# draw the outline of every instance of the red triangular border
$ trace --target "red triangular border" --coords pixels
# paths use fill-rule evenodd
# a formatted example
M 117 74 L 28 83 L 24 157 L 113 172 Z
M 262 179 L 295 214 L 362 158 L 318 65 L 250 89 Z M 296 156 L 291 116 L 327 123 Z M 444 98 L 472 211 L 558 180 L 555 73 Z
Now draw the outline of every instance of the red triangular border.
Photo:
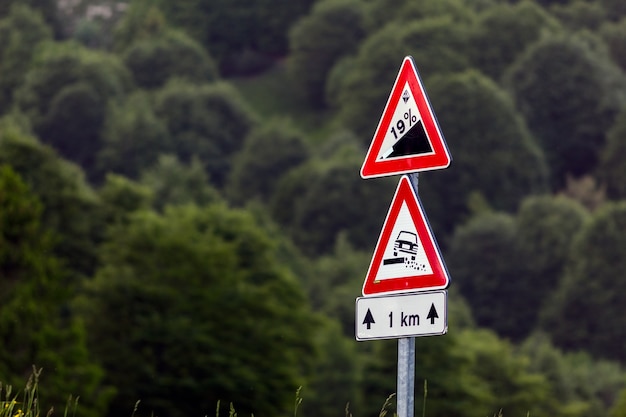
M 447 168 L 451 161 L 451 157 L 420 78 L 412 57 L 407 55 L 404 59 L 379 123 L 362 167 L 361 178 L 371 178 L 422 171 Z M 407 81 L 415 100 L 419 112 L 422 119 L 427 138 L 430 142 L 433 153 L 413 155 L 385 160 L 375 160 L 382 147 L 386 133 L 390 127 L 395 110 L 401 98 L 404 86 Z
M 420 201 L 413 189 L 407 176 L 403 176 L 400 180 L 387 215 L 367 273 L 362 292 L 364 296 L 386 293 L 393 293 L 414 292 L 447 288 L 450 281 L 449 276 L 438 247 L 426 218 Z M 403 202 L 406 203 L 412 219 L 433 273 L 429 275 L 410 275 L 400 278 L 387 279 L 376 281 L 377 276 L 382 263 L 385 250 L 390 241 L 392 232 L 398 218 Z

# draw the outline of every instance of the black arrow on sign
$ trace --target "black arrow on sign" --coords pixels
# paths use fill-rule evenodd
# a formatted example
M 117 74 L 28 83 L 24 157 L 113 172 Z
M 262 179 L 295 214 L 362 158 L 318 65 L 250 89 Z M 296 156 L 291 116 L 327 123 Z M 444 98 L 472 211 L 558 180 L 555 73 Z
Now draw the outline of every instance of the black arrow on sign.
M 364 320 L 362 324 L 366 324 L 368 331 L 371 327 L 371 324 L 375 323 L 373 316 L 370 309 L 368 307 Z
M 434 324 L 436 318 L 439 318 L 438 314 L 435 308 L 434 303 L 433 304 L 432 302 L 431 307 L 427 316 L 427 319 L 430 319 L 431 324 Z

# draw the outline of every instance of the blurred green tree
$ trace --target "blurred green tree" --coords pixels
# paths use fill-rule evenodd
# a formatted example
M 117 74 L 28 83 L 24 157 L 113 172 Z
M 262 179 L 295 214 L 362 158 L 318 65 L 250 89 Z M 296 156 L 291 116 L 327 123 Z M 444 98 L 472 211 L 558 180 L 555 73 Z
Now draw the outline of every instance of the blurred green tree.
M 544 304 L 557 289 L 567 260 L 570 254 L 571 243 L 587 219 L 587 213 L 579 203 L 564 197 L 540 196 L 531 197 L 523 200 L 515 219 L 517 230 L 517 237 L 522 259 L 528 272 L 523 278 L 526 296 L 519 294 L 524 300 L 525 306 L 521 311 L 513 310 L 509 315 L 516 316 L 520 322 L 528 322 L 531 326 L 536 327 L 538 315 Z
M 213 60 L 202 46 L 183 32 L 170 29 L 160 33 L 157 37 L 137 41 L 127 48 L 123 55 L 124 62 L 131 72 L 137 85 L 142 88 L 151 89 L 162 87 L 170 78 L 179 78 L 194 83 L 210 82 L 218 79 L 218 73 L 216 65 Z
M 189 164 L 183 163 L 177 159 L 175 155 L 165 154 L 159 156 L 158 160 L 154 165 L 143 171 L 140 177 L 140 183 L 152 191 L 154 196 L 153 201 L 153 207 L 161 212 L 168 205 L 196 204 L 202 206 L 222 200 L 220 193 L 210 183 L 204 167 L 197 158 L 193 158 Z
M 41 42 L 51 39 L 52 35 L 50 28 L 46 25 L 40 13 L 22 4 L 14 3 L 10 9 L 10 13 L 0 20 L 0 75 L 0 114 L 6 113 L 12 105 L 13 93 L 24 81 L 25 74 L 29 68 L 32 57 L 37 46 Z
M 614 62 L 624 71 L 626 71 L 626 19 L 622 19 L 621 21 L 613 23 L 604 22 L 598 32 L 608 47 L 610 55 Z
M 366 3 L 367 25 L 369 31 L 375 30 L 391 22 L 399 26 L 422 19 L 436 19 L 444 16 L 451 19 L 457 23 L 464 24 L 471 23 L 475 18 L 475 11 L 480 8 L 479 3 L 482 1 L 448 0 L 422 0 L 417 2 L 409 0 L 399 0 L 394 3 L 394 7 L 390 7 L 388 3 L 384 0 L 373 0 Z M 488 3 L 492 0 L 485 0 Z
M 61 22 L 58 15 L 57 2 L 54 0 L 7 0 L 0 2 L 0 20 L 12 13 L 11 9 L 15 5 L 25 6 L 37 11 L 37 13 L 42 15 L 46 24 L 53 30 L 55 38 L 59 38 L 62 34 L 63 30 Z
M 107 372 L 107 381 L 119 389 L 107 415 L 122 415 L 141 398 L 141 408 L 159 415 L 184 416 L 199 412 L 212 413 L 219 399 L 224 408 L 232 401 L 238 412 L 271 415 L 285 412 L 292 407 L 293 394 L 308 372 L 313 356 L 312 333 L 315 321 L 293 275 L 276 261 L 273 242 L 249 213 L 218 204 L 201 208 L 194 206 L 170 207 L 163 215 L 142 211 L 131 214 L 129 223 L 112 228 L 109 239 L 102 247 L 103 265 L 87 287 L 85 297 L 76 303 L 89 329 L 90 347 Z
M 626 300 L 624 296 L 626 290 L 620 277 L 626 265 L 624 250 L 626 246 L 626 238 L 623 232 L 626 226 L 626 201 L 617 203 L 608 203 L 596 211 L 588 222 L 576 236 L 568 262 L 565 267 L 565 273 L 551 302 L 546 304 L 542 312 L 542 328 L 551 335 L 555 344 L 567 350 L 586 350 L 595 357 L 626 361 L 626 356 L 622 347 L 626 328 L 620 325 L 621 310 Z
M 557 190 L 563 187 L 568 174 L 578 177 L 590 173 L 596 168 L 599 154 L 605 143 L 606 132 L 613 123 L 615 117 L 626 101 L 626 82 L 623 73 L 613 64 L 605 50 L 594 39 L 568 35 L 545 37 L 528 49 L 515 63 L 505 77 L 508 87 L 513 93 L 517 105 L 546 155 L 551 171 L 552 187 Z
M 160 154 L 171 153 L 175 151 L 175 146 L 163 120 L 157 117 L 153 108 L 151 95 L 141 90 L 127 96 L 125 100 L 118 105 L 111 107 L 104 125 L 102 135 L 103 145 L 97 156 L 99 176 L 111 172 L 137 179 L 140 173 L 156 164 Z
M 355 325 L 354 310 L 354 300 L 356 296 L 360 295 L 363 283 L 371 257 L 370 251 L 356 250 L 348 240 L 346 233 L 342 232 L 337 237 L 333 251 L 316 259 L 313 266 L 314 272 L 310 280 L 304 283 L 305 288 L 314 309 L 335 320 L 340 324 L 344 336 L 354 338 Z
M 516 57 L 520 54 L 531 44 L 539 39 L 544 32 L 557 32 L 562 29 L 557 20 L 536 3 L 526 0 L 515 4 L 503 3 L 487 8 L 478 15 L 476 22 L 472 25 L 471 34 L 471 54 L 472 62 L 480 71 L 498 81 L 508 66 L 513 63 Z
M 458 227 L 451 243 L 447 258 L 451 273 L 471 307 L 478 324 L 491 329 L 515 341 L 521 341 L 537 328 L 539 313 L 558 287 L 566 262 L 570 255 L 571 242 L 587 220 L 587 213 L 580 205 L 564 197 L 541 196 L 525 198 L 516 216 L 490 212 L 475 216 L 465 225 Z
M 574 32 L 586 29 L 596 31 L 600 25 L 607 20 L 607 12 L 600 2 L 590 2 L 577 0 L 561 4 L 554 4 L 549 9 L 550 13 L 558 19 L 565 27 Z
M 241 205 L 250 200 L 257 199 L 263 202 L 268 202 L 274 193 L 277 184 L 281 177 L 291 169 L 306 161 L 310 156 L 310 151 L 307 143 L 302 133 L 296 129 L 291 121 L 283 119 L 274 119 L 252 129 L 246 138 L 242 149 L 235 155 L 232 168 L 226 189 L 229 199 L 235 204 Z
M 92 51 L 72 42 L 65 43 L 49 43 L 39 49 L 23 85 L 16 93 L 16 101 L 18 108 L 28 116 L 32 123 L 34 131 L 43 142 L 52 146 L 63 156 L 81 165 L 93 180 L 96 157 L 102 144 L 101 132 L 105 119 L 109 101 L 114 100 L 120 101 L 132 86 L 130 73 L 116 56 L 102 52 Z
M 166 32 L 169 28 L 164 15 L 152 0 L 135 0 L 129 3 L 128 7 L 119 23 L 115 27 L 113 33 L 113 50 L 120 55 L 134 43 L 156 38 Z
M 365 37 L 364 17 L 364 4 L 358 0 L 326 0 L 317 3 L 310 13 L 296 22 L 289 32 L 289 41 L 290 51 L 288 63 L 288 69 L 291 77 L 300 94 L 317 108 L 323 108 L 325 104 L 325 85 L 328 74 L 340 57 L 355 52 L 361 40 Z
M 154 195 L 153 191 L 148 187 L 116 174 L 107 174 L 104 184 L 98 191 L 104 213 L 105 223 L 108 225 L 128 222 L 129 214 L 141 210 L 146 210 L 151 208 L 153 203 Z
M 35 367 L 45 369 L 45 386 L 40 387 L 39 400 L 48 406 L 64 410 L 68 395 L 80 396 L 82 412 L 91 417 L 99 416 L 106 408 L 113 392 L 102 384 L 103 370 L 92 361 L 86 347 L 85 330 L 81 323 L 69 318 L 66 309 L 73 290 L 66 287 L 61 264 L 53 255 L 54 235 L 42 225 L 43 205 L 15 171 L 9 165 L 1 164 L 0 170 L 0 372 L 4 385 L 22 386 Z
M 303 393 L 302 414 L 307 415 L 331 416 L 337 414 L 339 410 L 349 409 L 354 405 L 358 406 L 362 402 L 359 391 L 359 384 L 361 377 L 357 347 L 354 342 L 353 335 L 347 336 L 343 334 L 339 325 L 336 321 L 330 319 L 325 322 L 315 341 L 319 353 L 319 357 L 312 369 L 312 376 L 309 382 L 304 386 Z
M 608 416 L 609 412 L 625 382 L 624 370 L 619 363 L 595 359 L 583 352 L 565 354 L 553 346 L 546 333 L 536 332 L 520 346 L 520 353 L 529 359 L 530 369 L 545 376 L 551 385 L 550 389 L 547 393 L 551 403 L 546 404 L 545 411 L 561 409 L 564 415 L 585 417 Z
M 477 325 L 492 329 L 502 336 L 520 341 L 529 333 L 535 323 L 529 319 L 533 312 L 526 305 L 528 296 L 534 296 L 534 289 L 525 282 L 528 275 L 527 260 L 523 259 L 519 246 L 518 229 L 512 216 L 500 213 L 486 213 L 473 219 L 465 225 L 458 228 L 451 242 L 449 252 L 446 257 L 449 270 L 461 292 L 469 304 Z
M 67 269 L 74 272 L 70 275 L 64 273 L 64 283 L 70 287 L 76 284 L 80 276 L 91 276 L 97 263 L 97 245 L 101 241 L 103 232 L 101 228 L 102 214 L 98 197 L 86 182 L 80 168 L 60 158 L 54 150 L 47 146 L 41 144 L 34 138 L 24 133 L 17 127 L 7 123 L 0 131 L 0 163 L 10 164 L 20 175 L 43 205 L 42 226 L 53 235 L 55 240 L 54 253 Z
M 257 72 L 264 69 L 273 62 L 274 57 L 284 56 L 288 50 L 287 32 L 293 22 L 308 12 L 309 7 L 313 4 L 313 0 L 262 0 L 251 2 L 244 0 L 220 0 L 208 2 L 204 0 L 158 0 L 156 4 L 161 8 L 174 26 L 182 28 L 204 46 L 219 63 L 220 71 L 224 76 Z
M 626 17 L 626 5 L 622 1 L 618 0 L 600 0 L 600 4 L 604 7 L 607 13 L 607 17 L 615 21 L 621 20 L 622 18 Z
M 205 167 L 212 183 L 220 188 L 225 184 L 231 169 L 233 156 L 241 148 L 248 133 L 257 123 L 256 118 L 233 86 L 226 83 L 196 85 L 174 80 L 156 92 L 155 103 L 155 114 L 164 123 L 174 145 L 173 151 L 182 162 L 188 163 L 196 156 Z
M 600 180 L 606 187 L 607 196 L 611 199 L 616 200 L 621 200 L 626 199 L 626 108 L 621 111 L 614 124 L 607 134 L 607 142 L 600 156 L 600 164 L 598 168 L 597 174 Z

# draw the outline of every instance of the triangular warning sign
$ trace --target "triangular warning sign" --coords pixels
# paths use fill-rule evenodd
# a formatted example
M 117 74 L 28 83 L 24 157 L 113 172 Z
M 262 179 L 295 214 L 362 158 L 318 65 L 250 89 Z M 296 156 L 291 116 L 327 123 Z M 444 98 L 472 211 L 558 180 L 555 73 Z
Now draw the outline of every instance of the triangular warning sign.
M 449 166 L 451 159 L 450 155 L 418 74 L 412 56 L 405 57 L 380 120 L 361 170 L 361 177 L 369 178 L 444 168 Z
M 407 176 L 403 176 L 400 180 L 384 223 L 363 287 L 363 296 L 384 293 L 412 292 L 446 288 L 450 281 L 448 273 L 423 211 L 421 204 L 412 187 Z

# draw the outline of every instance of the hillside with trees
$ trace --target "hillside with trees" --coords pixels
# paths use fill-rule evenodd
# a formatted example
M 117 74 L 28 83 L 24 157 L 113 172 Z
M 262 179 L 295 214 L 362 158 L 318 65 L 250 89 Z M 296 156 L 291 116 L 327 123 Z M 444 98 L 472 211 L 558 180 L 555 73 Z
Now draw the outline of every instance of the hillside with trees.
M 416 408 L 430 417 L 516 416 L 559 417 L 626 417 L 626 210 L 626 4 L 621 0 L 216 0 L 8 0 L 0 3 L 0 382 L 22 388 L 34 366 L 42 369 L 39 401 L 61 414 L 69 394 L 79 398 L 78 417 L 226 415 L 234 408 L 241 416 L 274 417 L 294 414 L 294 398 L 303 417 L 376 416 L 396 386 L 396 341 L 354 341 L 354 308 L 398 178 L 360 179 L 359 171 L 404 56 L 413 56 L 453 159 L 450 168 L 419 174 L 419 194 L 451 275 L 448 335 L 416 339 Z

